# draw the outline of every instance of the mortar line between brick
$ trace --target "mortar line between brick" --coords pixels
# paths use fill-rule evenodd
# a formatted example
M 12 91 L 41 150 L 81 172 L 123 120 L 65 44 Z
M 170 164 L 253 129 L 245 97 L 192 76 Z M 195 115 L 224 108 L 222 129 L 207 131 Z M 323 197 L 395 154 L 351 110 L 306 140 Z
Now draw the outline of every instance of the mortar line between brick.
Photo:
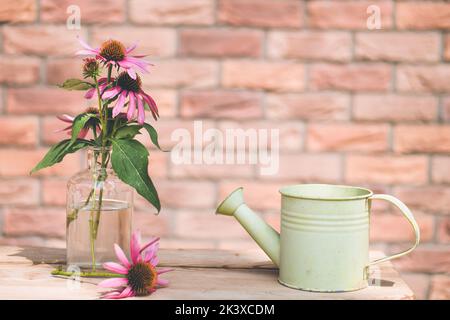
M 35 0 L 36 10 L 36 24 L 40 24 L 41 22 L 41 7 L 40 0 Z

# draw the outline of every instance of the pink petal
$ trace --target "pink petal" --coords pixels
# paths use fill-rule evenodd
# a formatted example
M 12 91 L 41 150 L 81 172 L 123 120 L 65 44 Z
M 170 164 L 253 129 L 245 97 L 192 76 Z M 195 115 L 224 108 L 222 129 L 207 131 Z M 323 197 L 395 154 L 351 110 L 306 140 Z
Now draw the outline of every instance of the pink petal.
M 120 299 L 129 297 L 134 296 L 134 294 L 131 289 L 130 287 L 126 287 L 124 290 L 120 291 L 113 291 L 103 295 L 102 298 L 107 299 Z
M 157 270 L 157 273 L 158 275 L 173 271 L 174 271 L 174 269 L 168 268 L 164 268 Z
M 129 103 L 127 115 L 127 119 L 130 120 L 133 118 L 136 108 L 136 98 L 135 93 L 131 92 L 129 96 Z
M 119 291 L 113 291 L 102 295 L 101 298 L 104 299 L 117 299 L 118 295 L 119 296 L 121 292 Z
M 169 281 L 165 279 L 158 279 L 157 281 L 157 285 L 163 286 L 167 286 L 169 283 Z
M 122 91 L 114 108 L 113 109 L 113 117 L 116 117 L 121 111 L 125 103 L 126 98 L 127 94 L 127 91 Z
M 129 287 L 127 287 L 120 293 L 118 297 L 119 299 L 121 298 L 125 298 L 129 297 L 134 296 L 134 292 L 132 291 L 131 287 L 127 286 Z
M 68 123 L 72 123 L 74 119 L 75 118 L 71 116 L 66 114 L 64 114 L 62 115 L 55 116 L 60 120 Z
M 105 280 L 104 280 L 98 284 L 98 286 L 103 287 L 111 288 L 124 286 L 128 285 L 128 280 L 125 278 L 113 278 Z
M 151 262 L 153 258 L 156 254 L 159 247 L 159 244 L 157 243 L 148 248 L 147 252 L 146 250 L 145 261 L 147 262 Z
M 107 270 L 120 274 L 126 274 L 128 273 L 128 269 L 125 267 L 117 263 L 112 262 L 108 262 L 103 264 L 103 267 Z
M 93 48 L 78 36 L 77 37 L 77 38 L 82 47 L 83 47 L 87 50 L 92 51 L 98 51 L 98 49 L 95 49 Z
M 89 132 L 89 128 L 82 128 L 79 133 L 78 138 L 83 139 L 86 137 Z
M 114 97 L 118 94 L 119 94 L 121 89 L 118 87 L 114 87 L 106 91 L 102 94 L 102 98 L 105 99 L 109 99 Z
M 140 233 L 138 229 L 137 231 L 133 232 L 130 242 L 130 252 L 133 265 L 134 264 L 135 264 L 141 260 L 140 251 Z
M 142 252 L 148 248 L 153 245 L 158 241 L 161 239 L 159 237 L 155 237 L 151 240 L 140 249 L 141 253 Z
M 159 262 L 159 258 L 157 256 L 153 256 L 150 261 L 150 264 L 154 265 L 152 266 L 157 266 Z
M 121 249 L 119 245 L 115 244 L 114 243 L 114 247 L 116 255 L 118 259 L 126 268 L 130 268 L 131 265 L 130 264 L 125 254 L 122 249 Z
M 138 119 L 137 119 L 139 124 L 142 125 L 144 123 L 145 119 L 145 111 L 142 99 L 138 98 Z
M 98 54 L 94 51 L 86 50 L 79 50 L 75 52 L 75 55 L 79 56 L 92 55 Z
M 136 43 L 131 46 L 127 48 L 126 47 L 126 52 L 127 54 L 131 52 L 137 47 L 137 43 Z
M 54 132 L 56 133 L 66 131 L 68 131 L 72 129 L 72 125 L 69 126 L 62 129 L 55 130 Z M 72 133 L 68 132 L 69 135 L 72 135 L 70 134 Z
M 135 80 L 137 76 L 135 70 L 133 68 L 130 68 L 126 69 L 129 76 L 134 80 Z
M 142 93 L 142 94 L 146 103 L 148 104 L 150 109 L 152 113 L 152 115 L 155 120 L 159 117 L 159 113 L 155 102 L 152 97 L 148 95 L 143 92 Z
M 87 99 L 91 99 L 94 95 L 96 91 L 96 88 L 90 88 L 92 89 L 88 89 L 85 94 L 84 97 Z

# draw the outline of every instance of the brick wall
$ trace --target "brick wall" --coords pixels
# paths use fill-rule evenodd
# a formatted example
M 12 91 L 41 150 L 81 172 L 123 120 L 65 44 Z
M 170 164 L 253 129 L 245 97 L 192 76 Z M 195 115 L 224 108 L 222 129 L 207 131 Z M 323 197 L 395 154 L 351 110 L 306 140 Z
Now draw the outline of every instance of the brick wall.
M 68 177 L 84 166 L 83 154 L 70 156 L 61 164 L 32 177 L 27 174 L 49 146 L 64 136 L 53 131 L 61 126 L 55 114 L 80 112 L 87 104 L 79 93 L 65 92 L 53 86 L 66 78 L 80 75 L 80 62 L 72 56 L 79 46 L 75 38 L 78 34 L 95 46 L 108 37 L 115 37 L 129 44 L 140 39 L 140 52 L 150 53 L 155 66 L 143 81 L 159 103 L 162 118 L 157 125 L 164 147 L 171 147 L 170 133 L 178 127 L 192 129 L 194 119 L 202 119 L 204 128 L 279 128 L 281 137 L 280 173 L 273 177 L 260 176 L 255 165 L 209 166 L 175 166 L 167 153 L 152 152 L 150 171 L 156 182 L 164 208 L 160 216 L 153 216 L 151 207 L 137 199 L 135 222 L 146 235 L 156 234 L 163 237 L 162 245 L 167 247 L 248 248 L 256 247 L 235 221 L 212 214 L 216 205 L 235 186 L 245 186 L 248 204 L 262 213 L 268 222 L 278 228 L 279 197 L 277 190 L 281 185 L 313 181 L 367 186 L 378 192 L 395 194 L 412 208 L 422 229 L 422 244 L 414 253 L 394 263 L 420 298 L 450 298 L 450 82 L 450 3 L 443 1 L 313 1 L 272 0 L 4 0 L 0 4 L 0 244 L 27 244 L 64 247 L 65 185 Z M 397 212 L 384 204 L 376 204 L 372 220 L 372 239 L 374 246 L 389 253 L 402 249 L 412 240 L 411 228 Z M 81 30 L 68 30 L 66 8 L 74 3 L 81 8 Z M 367 30 L 368 5 L 375 5 L 380 9 L 382 31 Z

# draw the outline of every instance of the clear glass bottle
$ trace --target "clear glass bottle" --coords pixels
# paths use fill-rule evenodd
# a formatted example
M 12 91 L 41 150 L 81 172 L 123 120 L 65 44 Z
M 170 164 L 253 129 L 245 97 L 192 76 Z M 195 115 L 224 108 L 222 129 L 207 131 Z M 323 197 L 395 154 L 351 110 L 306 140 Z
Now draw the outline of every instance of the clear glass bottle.
M 112 170 L 110 158 L 110 148 L 93 148 L 88 149 L 87 155 L 88 165 L 87 169 L 71 177 L 68 183 L 67 196 L 67 219 L 66 228 L 67 266 L 75 265 L 83 269 L 90 269 L 94 271 L 105 262 L 117 260 L 114 251 L 115 242 L 128 254 L 131 231 L 134 189 L 120 180 Z

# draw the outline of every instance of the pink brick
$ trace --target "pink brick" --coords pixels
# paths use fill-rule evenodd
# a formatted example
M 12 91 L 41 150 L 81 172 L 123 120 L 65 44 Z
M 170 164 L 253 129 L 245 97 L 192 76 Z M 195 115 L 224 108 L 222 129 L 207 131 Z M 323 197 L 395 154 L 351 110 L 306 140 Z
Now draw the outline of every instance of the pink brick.
M 450 276 L 446 275 L 434 275 L 431 282 L 430 293 L 430 299 L 435 300 L 449 300 L 450 298 Z
M 57 59 L 49 59 L 47 62 L 46 77 L 47 75 L 47 83 L 51 84 L 56 85 L 62 84 L 65 80 L 72 78 L 83 79 L 82 73 L 82 69 L 83 63 L 81 59 L 77 58 L 59 58 Z
M 376 242 L 395 242 L 400 243 L 409 242 L 413 242 L 415 238 L 413 230 L 409 222 L 401 215 L 397 213 L 396 214 L 384 213 L 374 213 L 370 215 L 370 240 Z M 432 240 L 434 231 L 434 220 L 432 215 L 420 214 L 415 213 L 414 216 L 420 228 L 422 242 L 427 242 Z M 376 202 L 377 200 L 372 201 Z
M 181 96 L 181 116 L 188 118 L 233 118 L 237 119 L 258 118 L 262 117 L 261 95 L 257 93 L 234 91 L 217 90 L 211 91 L 203 91 L 193 90 L 189 91 L 183 92 Z
M 207 88 L 216 87 L 218 80 L 218 66 L 216 62 L 209 60 L 196 60 L 182 59 L 180 60 L 162 60 L 156 61 L 151 73 L 149 74 L 142 75 L 142 80 L 145 85 L 153 87 L 174 88 L 184 87 L 189 88 Z
M 4 179 L 0 180 L 0 202 L 4 205 L 39 205 L 39 182 L 35 179 L 29 179 L 21 178 L 12 180 L 10 179 Z
M 157 89 L 149 88 L 148 90 L 144 84 L 144 91 L 148 93 L 153 97 L 157 104 L 160 116 L 160 117 L 164 119 L 176 117 L 178 114 L 178 92 L 174 90 L 170 89 Z M 151 119 L 150 115 L 147 119 Z
M 403 29 L 415 29 L 419 30 L 428 29 L 450 29 L 450 5 L 444 1 L 435 2 L 425 1 L 410 1 L 408 2 L 401 2 L 397 3 L 396 14 L 396 23 L 398 28 Z
M 27 176 L 31 170 L 43 157 L 48 150 L 46 149 L 31 150 L 15 149 L 9 148 L 7 149 L 0 149 L 0 176 L 3 177 Z M 80 170 L 80 154 L 72 154 L 65 157 L 62 163 L 58 163 L 52 167 L 44 169 L 35 174 L 37 176 L 53 176 L 51 175 L 68 177 L 76 173 Z
M 0 145 L 32 146 L 36 145 L 38 137 L 38 119 L 34 117 L 28 116 L 23 117 L 13 116 L 0 116 Z
M 211 0 L 165 0 L 163 1 L 131 0 L 129 4 L 129 14 L 132 22 L 140 24 L 149 24 L 176 25 L 180 24 L 187 25 L 209 25 L 214 23 L 214 2 Z
M 76 39 L 77 34 L 82 38 L 86 38 L 86 33 L 79 30 L 69 30 L 64 26 L 49 25 L 29 26 L 21 26 L 5 26 L 2 33 L 3 37 L 3 44 L 4 52 L 10 54 L 29 54 L 45 56 L 71 56 L 78 50 L 80 50 L 80 45 Z
M 238 61 L 229 60 L 224 62 L 222 72 L 222 83 L 224 87 L 235 88 L 259 89 L 279 91 L 300 91 L 304 89 L 305 85 L 305 69 L 303 64 L 288 62 L 273 62 L 251 61 L 238 60 Z
M 428 176 L 428 162 L 426 156 L 368 156 L 348 155 L 346 161 L 346 181 L 353 183 L 358 183 L 365 184 L 369 183 L 392 184 L 406 184 L 410 185 L 419 184 L 426 184 Z
M 450 35 L 445 35 L 444 38 L 444 59 L 448 61 L 449 59 L 450 61 Z
M 179 129 L 184 130 L 189 133 L 193 143 L 195 138 L 194 125 L 194 121 L 189 120 L 169 119 L 161 119 L 153 124 L 158 133 L 159 142 L 163 150 L 170 150 L 181 141 L 179 137 L 174 137 L 172 140 L 172 136 L 175 131 Z M 203 133 L 207 130 L 211 128 L 216 128 L 210 120 L 202 120 L 201 123 Z M 147 135 L 139 135 L 137 138 L 138 140 L 143 142 L 146 146 L 150 147 L 150 142 Z M 203 144 L 206 145 L 207 143 Z
M 247 232 L 234 220 L 229 217 L 214 214 L 214 212 L 209 210 L 207 211 L 194 211 L 186 211 L 177 215 L 176 228 L 175 235 L 183 238 L 200 239 L 207 239 L 208 241 L 212 241 L 216 239 L 246 239 L 248 236 Z
M 383 29 L 387 29 L 391 28 L 393 24 L 392 19 L 392 11 L 393 9 L 391 1 L 368 1 L 355 0 L 351 1 L 307 1 L 308 23 L 310 27 L 325 29 L 362 29 L 367 30 L 367 20 L 373 13 L 368 14 L 367 10 L 369 6 L 374 5 L 380 9 L 381 27 Z
M 151 213 L 144 209 L 144 211 L 137 211 L 137 210 L 133 212 L 133 225 L 139 228 L 143 237 L 153 237 L 155 236 L 168 238 L 168 237 L 172 236 L 171 231 L 171 222 L 176 218 L 172 212 L 167 212 L 168 210 L 164 210 L 159 215 L 155 215 Z
M 256 57 L 260 56 L 262 49 L 263 34 L 259 31 L 251 30 L 237 30 L 215 29 L 187 29 L 180 32 L 180 47 L 179 51 L 181 56 L 193 56 L 232 57 Z
M 204 181 L 171 181 L 164 179 L 164 181 L 158 181 L 156 185 L 161 201 L 166 207 L 175 208 L 211 208 L 215 206 L 215 188 L 213 183 Z
M 42 187 L 42 201 L 44 205 L 53 206 L 65 206 L 66 204 L 67 182 L 69 182 L 65 179 L 46 178 L 42 180 L 41 189 Z M 75 174 L 76 172 L 72 173 Z
M 54 23 L 57 22 L 66 22 L 69 15 L 67 12 L 69 6 L 74 5 L 78 6 L 81 13 L 81 24 L 88 23 L 119 23 L 125 21 L 125 0 L 104 0 L 100 1 L 80 0 L 42 0 L 40 5 L 41 13 L 41 21 Z
M 354 96 L 353 105 L 353 116 L 356 120 L 379 121 L 431 121 L 437 119 L 438 109 L 438 102 L 437 98 L 432 96 L 402 95 L 394 95 L 390 94 L 386 95 L 366 94 L 358 94 Z
M 423 246 L 418 248 L 417 248 L 411 253 L 403 257 L 393 260 L 394 265 L 402 272 L 406 271 L 410 272 L 435 273 L 448 271 L 450 267 L 450 251 L 446 247 L 440 246 L 431 247 L 429 246 Z M 392 248 L 391 252 L 399 252 L 403 247 Z
M 374 33 L 374 31 L 356 34 L 355 54 L 358 59 L 377 61 L 381 60 L 388 61 L 413 62 L 434 62 L 440 60 L 440 35 L 437 33 L 420 33 L 388 32 Z
M 424 65 L 415 66 L 407 65 L 400 65 L 397 69 L 396 84 L 399 91 L 416 93 L 419 92 L 450 92 L 450 84 L 447 80 L 450 76 L 450 66 L 446 65 L 430 65 L 432 66 Z
M 243 187 L 245 201 L 248 205 L 250 207 L 255 210 L 279 210 L 281 198 L 279 191 L 279 189 L 290 182 L 272 182 L 238 179 L 240 180 L 225 180 L 220 182 L 219 187 L 219 198 L 224 199 L 233 191 L 238 187 Z
M 11 88 L 8 90 L 7 101 L 7 112 L 14 114 L 63 114 L 61 113 L 77 114 L 84 111 L 87 106 L 86 99 L 83 98 L 84 92 L 78 91 L 68 91 L 58 88 L 44 88 L 35 87 L 31 88 L 25 88 L 15 89 Z
M 260 176 L 265 179 L 280 179 L 294 181 L 297 183 L 318 182 L 337 182 L 340 178 L 340 168 L 341 164 L 340 157 L 335 154 L 308 154 L 304 154 L 286 155 L 281 154 L 279 161 L 279 170 L 277 174 Z
M 327 64 L 322 64 L 312 65 L 310 73 L 310 84 L 313 89 L 326 90 L 370 91 L 387 91 L 391 86 L 391 67 L 385 64 L 381 64 L 351 64 L 347 65 Z
M 66 139 L 71 136 L 66 132 L 56 132 L 66 127 L 66 124 L 54 116 L 47 116 L 42 118 L 41 123 L 41 142 L 48 145 L 52 145 L 64 139 Z
M 245 164 L 204 164 L 200 165 L 194 164 L 175 164 L 171 163 L 171 172 L 170 176 L 174 178 L 183 178 L 206 179 L 237 178 L 249 178 L 254 176 L 256 170 L 255 165 Z
M 399 125 L 395 128 L 394 135 L 394 150 L 401 153 L 414 152 L 446 153 L 450 152 L 450 127 L 446 126 L 432 125 Z
M 442 183 L 450 183 L 450 157 L 448 156 L 434 156 L 432 159 L 431 165 L 432 181 L 437 184 Z
M 388 147 L 388 139 L 389 129 L 387 125 L 374 125 L 352 124 L 311 124 L 308 126 L 307 141 L 307 149 L 311 151 L 328 151 L 332 150 L 341 151 L 359 151 L 363 152 L 386 151 Z
M 14 23 L 19 22 L 31 22 L 36 20 L 37 15 L 36 4 L 36 0 L 17 0 L 13 1 L 2 1 L 0 4 L 0 22 L 10 22 Z
M 40 60 L 36 58 L 24 57 L 10 57 L 0 56 L 0 68 L 2 71 L 0 75 L 0 84 L 23 85 L 36 83 L 39 79 L 40 67 Z
M 349 118 L 349 109 L 350 101 L 349 96 L 339 93 L 322 93 L 318 94 L 314 93 L 306 93 L 304 94 L 269 94 L 266 99 L 267 109 L 267 117 L 275 119 L 282 119 L 286 120 L 291 119 L 316 120 L 344 120 Z
M 176 32 L 174 29 L 164 28 L 132 27 L 125 26 L 115 27 L 107 26 L 109 27 L 96 27 L 92 32 L 91 43 L 94 47 L 98 47 L 105 41 L 110 38 L 119 40 L 127 46 L 130 46 L 136 43 L 138 44 L 137 48 L 132 52 L 138 55 L 141 54 L 149 55 L 148 59 L 152 60 L 156 57 L 171 57 L 175 55 L 176 51 Z
M 439 219 L 437 233 L 438 242 L 446 244 L 450 244 L 450 218 L 446 218 Z
M 434 212 L 440 214 L 450 214 L 450 188 L 446 186 L 434 186 L 412 187 L 408 187 L 398 187 L 394 189 L 396 196 L 404 202 L 408 207 L 419 209 L 428 212 Z
M 297 121 L 285 121 L 281 122 L 271 121 L 250 120 L 245 122 L 231 121 L 223 121 L 219 122 L 218 127 L 225 135 L 228 130 L 244 130 L 246 133 L 249 130 L 267 130 L 268 139 L 267 144 L 268 148 L 272 148 L 273 144 L 270 138 L 273 130 L 278 130 L 279 136 L 279 140 L 278 142 L 280 150 L 294 151 L 298 151 L 302 149 L 303 145 L 304 128 L 302 124 Z M 246 149 L 248 150 L 248 144 Z
M 10 209 L 5 209 L 4 214 L 3 232 L 7 235 L 14 236 L 31 236 L 33 235 L 40 236 L 64 237 L 65 233 L 65 229 L 66 217 L 64 209 L 44 208 L 12 208 Z
M 218 17 L 220 22 L 237 26 L 281 27 L 300 27 L 304 24 L 303 17 L 303 8 L 301 2 L 288 0 L 284 1 L 264 0 L 220 0 L 219 2 Z
M 269 57 L 278 58 L 317 60 L 342 61 L 348 61 L 351 57 L 351 37 L 349 33 L 337 32 L 319 32 L 315 31 L 287 32 L 273 31 L 269 33 L 267 47 Z

